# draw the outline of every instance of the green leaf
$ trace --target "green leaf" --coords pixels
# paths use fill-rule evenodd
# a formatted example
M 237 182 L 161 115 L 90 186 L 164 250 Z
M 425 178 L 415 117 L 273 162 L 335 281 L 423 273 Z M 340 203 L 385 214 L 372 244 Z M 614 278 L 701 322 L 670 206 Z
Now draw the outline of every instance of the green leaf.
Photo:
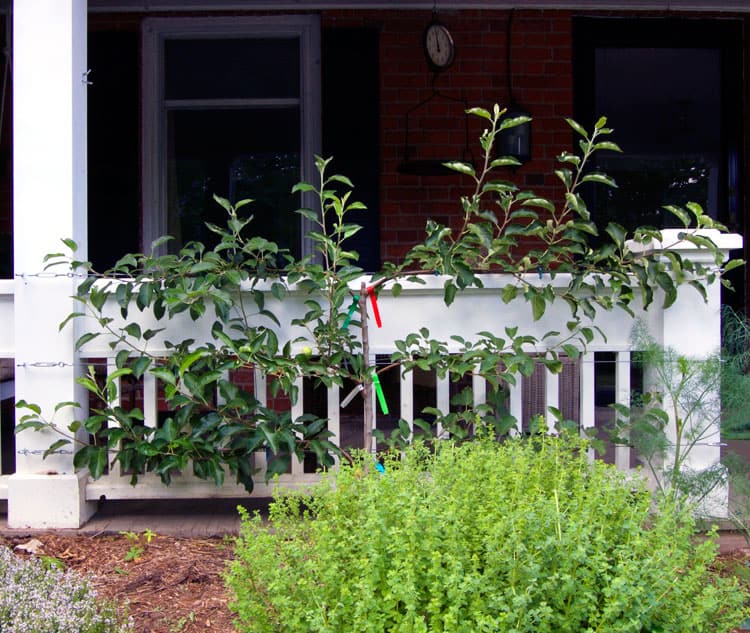
M 501 298 L 504 303 L 507 304 L 509 303 L 517 297 L 520 289 L 516 286 L 511 284 L 507 284 L 509 285 L 504 286 L 501 293 Z
M 203 261 L 195 264 L 189 269 L 189 274 L 198 274 L 206 272 L 216 270 L 216 265 L 211 262 Z
M 151 359 L 147 357 L 141 357 L 136 359 L 133 365 L 132 372 L 135 378 L 140 379 L 149 367 L 151 363 Z
M 267 465 L 266 477 L 265 475 L 266 480 L 270 479 L 275 475 L 281 475 L 287 473 L 291 465 L 291 455 L 287 453 L 273 455 L 273 456 Z
M 501 167 L 510 167 L 519 166 L 522 164 L 517 158 L 510 156 L 505 156 L 503 157 L 497 158 L 491 161 L 490 165 L 490 169 Z
M 603 173 L 596 172 L 585 175 L 581 180 L 582 183 L 587 182 L 594 182 L 604 184 L 608 186 L 613 188 L 617 188 L 617 185 L 614 179 Z
M 570 190 L 572 187 L 572 172 L 568 169 L 559 169 L 554 171 L 555 175 L 561 180 L 567 190 Z
M 139 310 L 143 311 L 150 303 L 153 296 L 153 289 L 151 283 L 142 283 L 139 289 L 136 300 L 136 304 Z
M 150 249 L 154 251 L 164 244 L 174 239 L 172 236 L 162 236 L 151 242 Z
M 150 373 L 163 382 L 172 386 L 176 386 L 176 378 L 173 373 L 169 369 L 162 367 L 155 367 L 150 370 Z
M 76 242 L 72 239 L 68 238 L 65 238 L 61 239 L 62 243 L 70 250 L 74 252 L 77 251 L 78 247 Z
M 723 270 L 724 273 L 728 272 L 736 268 L 743 266 L 746 262 L 741 259 L 733 259 L 725 263 Z
M 596 142 L 592 148 L 595 151 L 599 151 L 603 150 L 610 151 L 614 151 L 620 153 L 622 152 L 621 148 L 615 143 L 610 141 L 604 141 L 600 142 Z
M 444 290 L 444 301 L 447 306 L 451 305 L 455 299 L 457 288 L 455 284 L 449 280 L 445 282 Z
M 130 356 L 130 351 L 126 349 L 118 352 L 115 357 L 115 365 L 118 369 L 126 366 Z
M 227 199 L 214 194 L 213 197 L 214 201 L 217 203 L 229 213 L 231 212 L 232 208 L 231 203 Z
M 537 293 L 535 292 L 532 296 L 530 301 L 532 306 L 533 318 L 534 321 L 538 321 L 543 315 L 546 309 L 546 302 L 544 298 L 541 293 Z
M 315 191 L 314 186 L 308 183 L 300 182 L 293 186 L 291 191 L 292 193 L 307 192 Z
M 99 333 L 88 332 L 79 337 L 75 344 L 75 350 L 78 351 L 87 343 L 93 340 L 99 336 Z
M 133 322 L 126 325 L 123 329 L 129 336 L 133 338 L 140 339 L 141 337 L 141 331 L 140 327 L 137 323 Z
M 76 318 L 85 316 L 85 313 L 78 312 L 74 312 L 70 314 L 59 324 L 58 329 L 58 331 L 61 331 L 70 320 Z
M 686 229 L 691 223 L 691 219 L 688 213 L 681 207 L 674 205 L 664 205 L 663 208 L 671 213 L 680 220 Z
M 498 127 L 498 131 L 500 131 L 521 125 L 532 121 L 531 117 L 524 115 L 520 116 L 503 118 L 500 123 Z
M 617 245 L 618 247 L 622 248 L 624 244 L 627 235 L 627 231 L 620 225 L 614 222 L 609 222 L 605 229 L 606 232 L 612 239 Z
M 523 203 L 524 208 L 529 206 L 542 208 L 550 212 L 554 212 L 555 208 L 554 204 L 550 201 L 546 199 L 539 197 L 536 197 L 527 199 Z
M 43 453 L 43 459 L 54 453 L 59 449 L 64 446 L 70 444 L 70 441 L 66 439 L 59 439 L 51 444 Z
M 586 139 L 589 138 L 588 134 L 584 128 L 574 120 L 571 118 L 565 118 L 565 120 L 572 129 L 581 136 Z
M 466 110 L 466 114 L 477 116 L 485 119 L 492 122 L 492 116 L 489 111 L 483 108 L 477 107 L 473 107 Z
M 451 161 L 442 164 L 447 168 L 462 174 L 468 175 L 476 178 L 476 172 L 473 166 L 467 163 L 459 161 Z
M 353 183 L 348 177 L 338 174 L 334 174 L 328 178 L 328 182 L 339 182 L 346 185 L 347 187 L 352 188 L 354 187 Z
M 76 408 L 80 408 L 80 403 L 73 401 L 66 401 L 57 403 L 54 407 L 54 411 L 57 412 L 61 409 L 71 407 Z

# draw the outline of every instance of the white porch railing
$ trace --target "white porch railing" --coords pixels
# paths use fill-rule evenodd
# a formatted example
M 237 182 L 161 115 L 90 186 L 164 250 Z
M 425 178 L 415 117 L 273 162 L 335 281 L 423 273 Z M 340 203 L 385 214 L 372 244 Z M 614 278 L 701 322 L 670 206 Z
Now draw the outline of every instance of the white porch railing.
M 571 314 L 562 300 L 550 306 L 541 320 L 533 322 L 530 306 L 520 299 L 507 305 L 500 300 L 500 290 L 513 279 L 503 275 L 484 275 L 484 289 L 470 289 L 458 294 L 452 307 L 444 306 L 442 278 L 427 276 L 424 285 L 406 283 L 401 294 L 395 298 L 385 286 L 379 297 L 383 328 L 370 327 L 371 364 L 383 359 L 395 351 L 394 341 L 427 326 L 432 337 L 445 341 L 451 349 L 454 334 L 470 339 L 484 329 L 502 336 L 506 326 L 518 326 L 519 332 L 540 338 L 551 330 L 564 331 Z M 632 317 L 620 310 L 598 313 L 595 325 L 606 335 L 590 343 L 577 362 L 569 364 L 561 376 L 542 369 L 533 377 L 509 387 L 508 409 L 520 426 L 531 413 L 542 413 L 550 406 L 561 408 L 584 429 L 605 425 L 609 410 L 601 395 L 607 389 L 608 400 L 628 405 L 630 396 Z M 71 507 L 91 507 L 88 503 L 102 498 L 243 497 L 246 490 L 230 481 L 220 488 L 186 473 L 176 475 L 168 488 L 152 475 L 140 476 L 138 486 L 130 486 L 128 474 L 120 472 L 117 464 L 96 482 L 72 469 L 72 454 L 61 452 L 42 461 L 41 454 L 52 436 L 26 431 L 15 437 L 14 465 L 2 464 L 5 474 L 0 477 L 0 499 L 8 498 L 10 522 L 18 525 L 51 523 L 39 518 L 45 509 L 31 509 L 29 491 L 55 489 L 54 481 L 67 477 L 81 496 L 66 503 Z M 22 335 L 27 344 L 35 323 L 13 323 L 14 297 L 19 287 L 36 286 L 37 294 L 47 284 L 61 283 L 59 279 L 39 274 L 0 283 L 0 358 L 12 359 L 17 384 L 23 382 L 26 392 L 12 394 L 31 402 L 42 401 L 48 384 L 75 378 L 93 358 L 107 371 L 114 369 L 113 352 L 102 337 L 89 342 L 72 364 L 50 355 L 43 341 L 51 332 L 39 332 L 40 343 L 34 358 L 17 358 L 14 342 Z M 691 356 L 704 356 L 718 349 L 720 341 L 720 303 L 719 284 L 709 287 L 707 303 L 692 288 L 682 288 L 676 303 L 666 310 L 659 309 L 659 298 L 648 311 L 636 310 L 636 317 L 645 324 L 654 340 Z M 392 415 L 387 417 L 375 410 L 375 427 L 388 430 L 401 418 L 411 425 L 422 408 L 429 405 L 448 412 L 451 384 L 430 374 L 397 372 L 386 380 Z M 362 438 L 363 399 L 357 397 L 342 410 L 340 403 L 347 394 L 335 387 L 311 400 L 311 391 L 300 388 L 301 397 L 292 410 L 293 418 L 315 407 L 327 417 L 334 443 L 352 444 L 351 437 Z M 150 345 L 150 352 L 167 354 L 165 340 L 208 339 L 211 319 L 194 322 L 180 314 Z M 158 383 L 148 374 L 139 386 L 139 406 L 144 412 L 146 426 L 157 426 L 159 414 Z M 281 303 L 269 295 L 267 305 L 286 324 L 303 310 L 304 296 L 292 294 Z M 289 473 L 281 476 L 277 485 L 303 487 L 315 481 L 314 469 L 295 459 Z M 715 442 L 695 448 L 690 465 L 697 469 L 715 464 L 720 456 L 718 429 Z M 265 453 L 253 456 L 258 473 L 254 496 L 268 496 L 272 490 L 264 481 Z M 256 370 L 250 379 L 259 402 L 267 401 L 264 375 Z M 618 446 L 610 458 L 625 470 L 632 465 L 628 448 Z M 742 246 L 740 236 L 713 236 L 725 252 Z M 486 391 L 483 378 L 472 376 L 475 403 L 483 402 Z M 704 254 L 689 243 L 677 245 L 683 257 L 703 258 Z M 280 340 L 293 338 L 303 332 L 292 329 L 278 332 Z M 142 328 L 158 326 L 144 314 Z M 564 287 L 568 279 L 562 274 L 553 283 Z M 601 361 L 611 364 L 609 373 L 600 371 Z M 2 419 L 6 439 L 11 420 Z M 57 517 L 50 520 L 61 526 L 69 520 Z M 86 520 L 83 510 L 71 522 Z M 57 334 L 57 322 L 45 325 Z M 535 277 L 530 282 L 548 283 Z M 1 452 L 7 463 L 8 450 Z

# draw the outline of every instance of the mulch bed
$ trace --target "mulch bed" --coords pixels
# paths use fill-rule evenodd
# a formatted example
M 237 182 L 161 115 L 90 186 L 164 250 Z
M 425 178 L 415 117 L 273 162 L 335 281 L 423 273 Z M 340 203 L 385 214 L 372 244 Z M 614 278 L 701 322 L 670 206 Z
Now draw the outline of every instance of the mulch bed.
M 52 533 L 35 536 L 42 544 L 37 554 L 57 558 L 69 569 L 88 575 L 100 595 L 114 599 L 121 605 L 126 605 L 135 623 L 135 633 L 162 633 L 233 632 L 232 617 L 228 604 L 230 597 L 225 589 L 222 576 L 228 560 L 232 559 L 232 541 L 220 539 L 188 539 L 155 535 L 148 544 L 141 536 L 138 546 L 144 550 L 138 557 L 127 560 L 134 543 L 125 536 L 59 536 Z M 0 544 L 12 547 L 28 542 L 30 538 L 0 537 Z M 30 556 L 17 549 L 20 556 Z

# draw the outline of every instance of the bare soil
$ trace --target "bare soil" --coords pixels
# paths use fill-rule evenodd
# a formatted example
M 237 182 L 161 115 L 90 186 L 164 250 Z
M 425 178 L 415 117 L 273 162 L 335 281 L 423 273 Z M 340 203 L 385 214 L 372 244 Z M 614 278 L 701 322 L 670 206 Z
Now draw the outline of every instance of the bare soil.
M 156 535 L 147 543 L 143 535 L 136 541 L 134 536 L 60 536 L 51 533 L 35 536 L 42 544 L 37 554 L 57 558 L 68 568 L 89 576 L 99 595 L 116 600 L 118 604 L 125 606 L 133 619 L 135 633 L 192 633 L 203 632 L 230 633 L 234 631 L 229 603 L 230 597 L 225 588 L 222 575 L 233 552 L 231 539 L 190 539 Z M 12 547 L 29 542 L 29 537 L 0 537 L 0 544 Z M 26 557 L 30 555 L 16 549 L 17 555 Z

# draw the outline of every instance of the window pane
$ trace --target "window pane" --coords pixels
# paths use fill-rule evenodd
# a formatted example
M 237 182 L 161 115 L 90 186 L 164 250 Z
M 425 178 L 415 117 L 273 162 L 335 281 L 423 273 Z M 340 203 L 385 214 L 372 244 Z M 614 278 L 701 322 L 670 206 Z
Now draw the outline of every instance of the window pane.
M 621 155 L 602 153 L 597 158 L 598 166 L 616 180 L 619 189 L 608 190 L 598 211 L 607 219 L 614 219 L 630 228 L 642 224 L 659 227 L 676 226 L 677 220 L 662 208 L 667 204 L 682 205 L 689 201 L 698 202 L 713 218 L 719 214 L 718 186 L 722 155 L 721 58 L 718 48 L 693 49 L 685 48 L 601 48 L 595 51 L 595 112 L 606 115 L 615 132 L 615 138 L 625 153 Z
M 168 113 L 169 139 L 168 175 L 169 233 L 177 238 L 178 245 L 196 239 L 210 245 L 217 239 L 205 226 L 206 221 L 223 226 L 226 221 L 226 213 L 213 199 L 214 193 L 234 202 L 248 197 L 255 201 L 243 208 L 243 213 L 253 215 L 254 219 L 248 228 L 249 232 L 273 240 L 299 254 L 300 236 L 300 222 L 293 212 L 301 206 L 298 196 L 291 194 L 291 188 L 300 178 L 299 140 L 300 136 L 299 112 L 297 108 L 283 109 L 233 110 L 176 110 Z
M 300 55 L 298 38 L 245 39 L 168 39 L 165 43 L 165 96 L 167 100 L 180 99 L 262 98 L 299 98 Z

